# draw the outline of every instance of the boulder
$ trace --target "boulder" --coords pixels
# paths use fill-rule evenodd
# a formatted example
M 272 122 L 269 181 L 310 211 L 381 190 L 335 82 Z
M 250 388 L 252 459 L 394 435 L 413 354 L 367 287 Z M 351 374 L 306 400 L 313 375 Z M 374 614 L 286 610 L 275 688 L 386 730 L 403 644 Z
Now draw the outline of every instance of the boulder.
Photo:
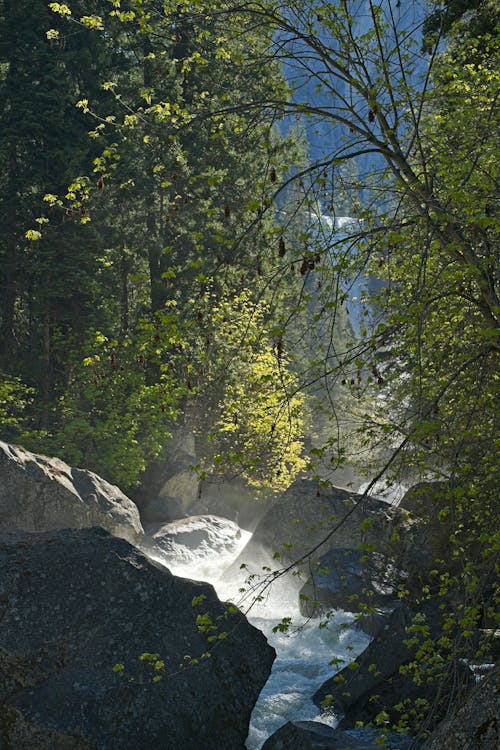
M 500 670 L 498 666 L 474 686 L 463 704 L 455 707 L 450 716 L 441 723 L 424 745 L 424 750 L 491 750 L 497 750 L 500 746 L 500 703 L 499 684 Z
M 148 528 L 148 534 L 145 540 L 147 547 L 156 552 L 160 552 L 166 559 L 173 558 L 176 562 L 193 560 L 193 558 L 212 557 L 234 551 L 241 538 L 241 531 L 238 525 L 228 519 L 210 515 L 203 516 L 199 515 L 177 520 L 160 526 Z
M 0 442 L 0 531 L 19 530 L 41 532 L 55 529 L 100 526 L 114 535 L 135 543 L 141 539 L 143 532 L 138 510 L 134 503 L 117 488 L 92 472 L 71 467 L 61 460 L 32 453 L 20 447 Z
M 323 684 L 312 700 L 325 711 L 343 715 L 338 726 L 343 729 L 354 728 L 357 722 L 369 723 L 374 721 L 381 711 L 386 711 L 389 724 L 398 724 L 402 713 L 415 706 L 415 702 L 427 701 L 432 710 L 430 721 L 434 727 L 445 713 L 451 699 L 460 695 L 474 680 L 472 672 L 460 662 L 438 664 L 432 680 L 425 680 L 418 684 L 414 681 L 411 670 L 407 673 L 402 667 L 410 664 L 415 658 L 415 652 L 408 644 L 411 634 L 406 630 L 414 624 L 415 613 L 403 603 L 399 603 L 387 617 L 385 623 L 365 650 L 353 662 Z M 440 601 L 431 601 L 422 605 L 417 617 L 418 621 L 417 632 L 425 626 L 429 628 L 429 637 L 436 637 L 439 633 Z M 418 717 L 413 717 L 410 710 L 408 722 L 411 730 L 418 726 Z M 400 710 L 395 708 L 398 704 L 408 704 Z
M 397 587 L 405 578 L 405 574 L 394 567 L 392 560 L 385 555 L 372 552 L 363 552 L 359 549 L 340 548 L 329 551 L 311 565 L 311 575 L 300 591 L 299 600 L 301 614 L 307 617 L 318 616 L 331 609 L 339 609 L 356 612 L 364 608 L 367 602 L 373 607 L 380 608 L 394 605 L 397 600 Z
M 429 482 L 420 482 L 409 488 L 403 496 L 400 502 L 400 507 L 406 509 L 415 515 L 427 518 L 431 517 L 435 518 L 444 508 L 446 503 L 446 499 L 448 484 L 440 481 Z
M 212 750 L 244 748 L 251 711 L 270 672 L 274 656 L 263 635 L 246 621 L 240 611 L 219 602 L 211 585 L 174 577 L 167 569 L 152 562 L 126 541 L 112 537 L 101 529 L 55 531 L 44 534 L 7 534 L 0 536 L 0 600 L 2 607 L 2 626 L 0 630 L 0 747 L 21 749 L 46 748 L 52 750 L 151 750 L 181 750 L 194 746 Z
M 308 577 L 310 561 L 314 562 L 330 550 L 356 549 L 362 545 L 372 547 L 378 552 L 398 556 L 398 566 L 404 569 L 412 552 L 413 532 L 418 523 L 405 512 L 382 501 L 337 488 L 323 488 L 319 483 L 307 479 L 296 481 L 264 515 L 259 522 L 250 541 L 227 572 L 228 576 L 233 575 L 242 564 L 265 559 L 265 563 L 274 556 L 275 566 L 293 561 L 310 552 L 305 567 Z
M 279 728 L 264 744 L 261 750 L 373 750 L 379 746 L 389 750 L 416 750 L 419 744 L 412 744 L 411 738 L 399 733 L 389 732 L 368 728 L 359 728 L 352 730 L 342 731 L 316 721 L 292 721 Z

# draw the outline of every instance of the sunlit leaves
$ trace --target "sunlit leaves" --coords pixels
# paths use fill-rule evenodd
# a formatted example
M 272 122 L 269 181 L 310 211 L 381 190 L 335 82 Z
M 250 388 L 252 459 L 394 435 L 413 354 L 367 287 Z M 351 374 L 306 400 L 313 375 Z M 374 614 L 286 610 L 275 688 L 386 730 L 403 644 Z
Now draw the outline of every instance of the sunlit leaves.
M 42 235 L 40 231 L 31 229 L 25 233 L 26 240 L 27 239 L 31 241 L 37 241 L 41 239 Z
M 89 16 L 82 16 L 80 19 L 81 24 L 86 27 L 93 30 L 98 30 L 100 31 L 104 29 L 104 25 L 103 20 L 100 16 L 93 15 Z
M 68 17 L 71 16 L 71 9 L 67 4 L 55 2 L 52 2 L 47 5 L 53 12 L 58 14 L 64 17 Z
M 284 359 L 279 361 L 270 342 L 264 341 L 262 328 L 266 314 L 266 305 L 254 303 L 249 292 L 245 292 L 234 298 L 215 305 L 207 295 L 213 329 L 212 336 L 211 358 L 215 356 L 218 364 L 210 378 L 217 378 L 217 367 L 222 367 L 223 387 L 218 403 L 213 405 L 212 459 L 218 471 L 243 472 L 250 481 L 264 482 L 276 487 L 287 486 L 295 474 L 302 466 L 303 398 L 298 391 L 296 382 Z

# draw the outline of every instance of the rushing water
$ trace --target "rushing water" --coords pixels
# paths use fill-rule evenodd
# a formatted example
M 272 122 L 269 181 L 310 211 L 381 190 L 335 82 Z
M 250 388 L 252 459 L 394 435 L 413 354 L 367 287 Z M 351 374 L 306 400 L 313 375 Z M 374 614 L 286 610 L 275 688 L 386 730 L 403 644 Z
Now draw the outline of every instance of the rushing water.
M 246 747 L 250 750 L 258 750 L 270 734 L 290 720 L 327 720 L 323 717 L 320 718 L 318 709 L 312 701 L 312 696 L 325 680 L 332 675 L 334 668 L 328 664 L 335 656 L 349 661 L 367 645 L 368 638 L 358 631 L 346 630 L 341 627 L 347 618 L 340 612 L 336 621 L 330 623 L 328 628 L 320 629 L 317 622 L 306 623 L 302 618 L 294 618 L 294 627 L 288 634 L 272 633 L 272 627 L 280 621 L 269 618 L 249 618 L 254 625 L 263 631 L 276 650 L 277 655 L 270 678 L 264 687 L 253 712 Z M 335 717 L 331 716 L 328 723 L 334 725 Z
M 312 695 L 336 669 L 328 663 L 338 657 L 347 663 L 366 647 L 369 638 L 358 630 L 346 626 L 354 616 L 340 612 L 328 622 L 328 626 L 319 628 L 317 620 L 308 621 L 299 614 L 298 595 L 299 582 L 293 577 L 276 581 L 263 600 L 250 604 L 241 601 L 242 577 L 228 580 L 223 575 L 251 537 L 250 532 L 240 529 L 241 534 L 231 536 L 234 541 L 221 552 L 222 544 L 206 545 L 193 551 L 183 544 L 172 544 L 167 554 L 159 550 L 152 556 L 179 576 L 210 582 L 215 588 L 220 599 L 237 603 L 247 615 L 250 622 L 264 633 L 277 654 L 270 677 L 263 689 L 253 712 L 246 746 L 248 750 L 259 750 L 267 738 L 288 720 L 316 720 L 335 725 L 336 716 L 320 717 L 318 709 L 312 701 Z M 287 632 L 272 631 L 281 624 L 284 617 L 292 619 Z

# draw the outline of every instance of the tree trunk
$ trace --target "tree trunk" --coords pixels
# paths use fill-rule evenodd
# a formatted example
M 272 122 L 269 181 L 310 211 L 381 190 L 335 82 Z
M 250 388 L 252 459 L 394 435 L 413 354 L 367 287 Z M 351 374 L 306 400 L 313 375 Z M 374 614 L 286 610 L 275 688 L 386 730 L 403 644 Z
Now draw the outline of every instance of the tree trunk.
M 127 334 L 129 329 L 129 298 L 128 287 L 129 267 L 125 249 L 122 245 L 120 259 L 121 283 L 121 332 L 124 337 Z
M 3 266 L 0 278 L 1 282 L 2 303 L 0 333 L 0 354 L 6 366 L 13 355 L 17 342 L 15 331 L 16 275 L 18 262 L 17 255 L 17 217 L 16 202 L 17 156 L 15 144 L 12 140 L 9 146 L 7 189 L 5 204 L 6 220 L 3 234 L 5 242 L 5 250 L 3 254 Z

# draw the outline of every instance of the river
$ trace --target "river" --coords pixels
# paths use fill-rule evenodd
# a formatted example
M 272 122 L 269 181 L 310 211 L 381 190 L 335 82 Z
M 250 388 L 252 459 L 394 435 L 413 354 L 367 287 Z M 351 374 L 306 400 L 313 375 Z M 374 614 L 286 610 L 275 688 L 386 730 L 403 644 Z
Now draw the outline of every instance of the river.
M 320 717 L 318 709 L 312 701 L 312 695 L 335 671 L 354 659 L 368 644 L 369 638 L 359 630 L 348 625 L 353 622 L 354 616 L 340 611 L 323 627 L 319 627 L 319 620 L 307 620 L 300 615 L 298 604 L 299 581 L 293 577 L 276 581 L 261 601 L 252 602 L 247 595 L 242 601 L 241 591 L 244 576 L 228 579 L 223 574 L 244 548 L 252 534 L 242 528 L 232 534 L 225 551 L 221 552 L 221 539 L 193 551 L 183 544 L 172 545 L 167 554 L 159 551 L 152 556 L 179 576 L 210 582 L 221 600 L 232 601 L 240 606 L 252 624 L 263 632 L 277 653 L 271 674 L 261 693 L 253 712 L 246 745 L 247 750 L 259 750 L 270 735 L 289 720 L 317 720 L 335 726 L 335 715 Z M 290 618 L 291 623 L 287 632 L 273 631 L 283 622 L 283 618 Z M 343 660 L 339 668 L 328 663 L 334 659 Z

